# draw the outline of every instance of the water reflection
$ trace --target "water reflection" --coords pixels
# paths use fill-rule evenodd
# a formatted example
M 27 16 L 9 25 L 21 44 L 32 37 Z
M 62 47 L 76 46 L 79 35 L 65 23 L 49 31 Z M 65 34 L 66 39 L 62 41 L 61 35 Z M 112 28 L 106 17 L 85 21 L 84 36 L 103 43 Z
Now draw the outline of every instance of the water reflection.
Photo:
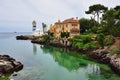
M 88 64 L 86 68 L 88 74 L 89 73 L 90 74 L 91 73 L 100 74 L 100 67 L 98 65 L 94 64 Z
M 31 69 L 27 70 L 23 70 L 25 71 L 19 75 L 16 76 L 18 77 L 12 77 L 12 79 L 19 80 L 56 80 L 58 78 L 58 79 L 59 80 L 120 80 L 118 79 L 114 79 L 109 75 L 107 75 L 107 78 L 105 74 L 109 74 L 106 70 L 103 70 L 103 66 L 102 68 L 99 67 L 101 66 L 95 63 L 96 62 L 91 61 L 88 59 L 87 59 L 85 55 L 74 53 L 76 52 L 70 52 L 69 50 L 62 48 L 57 48 L 46 45 L 41 45 L 33 44 L 33 53 L 36 55 L 40 55 L 39 57 L 38 60 L 38 64 L 40 64 L 40 67 L 39 65 L 33 68 L 32 66 Z M 42 64 L 46 64 L 46 61 L 44 61 L 48 59 L 49 58 L 50 62 L 47 62 L 51 64 L 50 67 L 49 65 L 45 65 L 44 67 L 39 63 L 40 61 L 44 63 Z M 42 49 L 41 53 L 44 53 L 41 55 L 36 53 L 40 53 L 39 49 L 39 47 L 41 51 Z M 43 61 L 42 59 L 44 54 L 44 56 L 48 56 L 47 57 L 47 58 L 44 57 Z M 56 62 L 57 64 L 57 69 L 55 66 Z M 58 76 L 63 77 L 63 79 L 59 78 L 58 77 L 60 77 Z M 68 75 L 70 76 L 68 79 Z M 49 56 L 47 55 L 52 55 L 50 56 L 48 57 Z M 36 57 L 38 56 L 33 56 Z M 54 63 L 51 62 L 53 61 Z M 49 67 L 45 67 L 48 66 L 49 66 Z M 105 72 L 104 74 L 103 71 Z M 62 70 L 61 68 L 62 66 Z
M 55 48 L 45 45 L 41 47 L 44 53 L 45 54 L 49 53 L 54 59 L 56 63 L 57 62 L 60 66 L 64 67 L 70 71 L 74 70 L 78 70 L 80 67 L 84 67 L 87 66 L 87 62 L 90 62 L 88 61 L 82 58 L 84 57 L 82 55 L 81 58 L 79 58 L 72 56 L 74 54 L 70 54 L 69 50 L 67 49 L 60 48 L 62 49 L 58 48 L 60 49 L 56 48 Z M 69 54 L 66 53 L 69 52 Z M 76 55 L 75 53 L 74 55 Z
M 33 44 L 33 52 L 35 56 L 37 52 L 37 45 L 35 44 Z
M 87 73 L 89 77 L 89 80 L 103 80 L 101 76 L 102 76 L 100 73 L 100 67 L 98 65 L 94 64 L 88 64 L 86 68 Z M 106 78 L 106 80 L 107 80 L 107 79 Z
M 112 74 L 108 72 L 111 70 L 109 68 L 104 66 L 101 64 L 98 65 L 98 62 L 97 64 L 94 62 L 90 60 L 83 54 L 78 54 L 74 52 L 69 52 L 71 51 L 61 48 L 57 48 L 46 45 L 42 45 L 41 49 L 42 49 L 44 54 L 50 54 L 53 58 L 56 63 L 59 63 L 57 64 L 65 68 L 69 71 L 72 72 L 72 71 L 76 71 L 76 72 L 82 69 L 84 69 L 86 74 L 88 77 L 88 79 L 86 80 L 115 80 L 111 78 L 114 78 L 110 75 Z M 106 74 L 110 74 L 108 75 L 104 75 Z

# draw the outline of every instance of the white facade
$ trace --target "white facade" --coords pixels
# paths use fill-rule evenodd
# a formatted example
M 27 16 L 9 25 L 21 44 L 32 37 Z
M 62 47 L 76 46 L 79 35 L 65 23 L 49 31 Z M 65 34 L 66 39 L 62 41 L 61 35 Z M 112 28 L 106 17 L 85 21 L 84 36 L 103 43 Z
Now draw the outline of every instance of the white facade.
M 39 30 L 41 29 L 35 29 L 37 30 L 33 31 L 32 35 L 37 36 L 41 36 L 43 33 Z

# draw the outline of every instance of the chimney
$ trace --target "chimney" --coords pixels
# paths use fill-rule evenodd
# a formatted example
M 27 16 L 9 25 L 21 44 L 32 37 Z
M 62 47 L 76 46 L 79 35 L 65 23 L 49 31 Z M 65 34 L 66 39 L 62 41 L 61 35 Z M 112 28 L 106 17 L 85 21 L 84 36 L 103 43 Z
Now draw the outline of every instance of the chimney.
M 78 17 L 76 17 L 76 20 L 78 20 Z

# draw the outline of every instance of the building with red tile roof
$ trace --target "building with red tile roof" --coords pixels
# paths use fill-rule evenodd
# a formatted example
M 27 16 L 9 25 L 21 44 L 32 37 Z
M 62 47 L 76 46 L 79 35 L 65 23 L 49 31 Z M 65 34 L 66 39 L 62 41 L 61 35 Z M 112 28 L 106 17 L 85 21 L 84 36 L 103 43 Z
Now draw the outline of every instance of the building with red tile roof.
M 58 20 L 57 23 L 56 21 L 54 25 L 51 24 L 50 27 L 50 32 L 53 32 L 54 33 L 54 37 L 57 38 L 61 38 L 61 33 L 64 32 L 69 32 L 69 37 L 71 38 L 75 36 L 75 35 L 79 35 L 80 33 L 80 27 L 79 23 L 78 18 L 74 19 L 75 18 L 71 18 L 67 19 L 63 21 Z

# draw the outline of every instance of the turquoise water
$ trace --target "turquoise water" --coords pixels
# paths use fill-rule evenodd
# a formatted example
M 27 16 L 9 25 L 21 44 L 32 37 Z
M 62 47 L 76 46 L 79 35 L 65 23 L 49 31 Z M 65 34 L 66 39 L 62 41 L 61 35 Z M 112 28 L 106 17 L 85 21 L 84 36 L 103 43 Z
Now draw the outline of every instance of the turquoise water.
M 91 60 L 85 55 L 81 53 L 78 53 L 74 51 L 70 51 L 66 49 L 56 48 L 51 46 L 45 45 L 32 44 L 30 41 L 18 40 L 15 39 L 15 35 L 28 34 L 30 33 L 0 33 L 0 54 L 7 54 L 24 64 L 24 68 L 20 71 L 14 73 L 17 73 L 17 76 L 12 76 L 12 74 L 6 75 L 6 77 L 2 78 L 0 78 L 0 80 L 9 80 L 8 78 L 16 80 L 120 80 L 120 77 L 115 74 L 111 70 L 107 65 L 101 64 Z

